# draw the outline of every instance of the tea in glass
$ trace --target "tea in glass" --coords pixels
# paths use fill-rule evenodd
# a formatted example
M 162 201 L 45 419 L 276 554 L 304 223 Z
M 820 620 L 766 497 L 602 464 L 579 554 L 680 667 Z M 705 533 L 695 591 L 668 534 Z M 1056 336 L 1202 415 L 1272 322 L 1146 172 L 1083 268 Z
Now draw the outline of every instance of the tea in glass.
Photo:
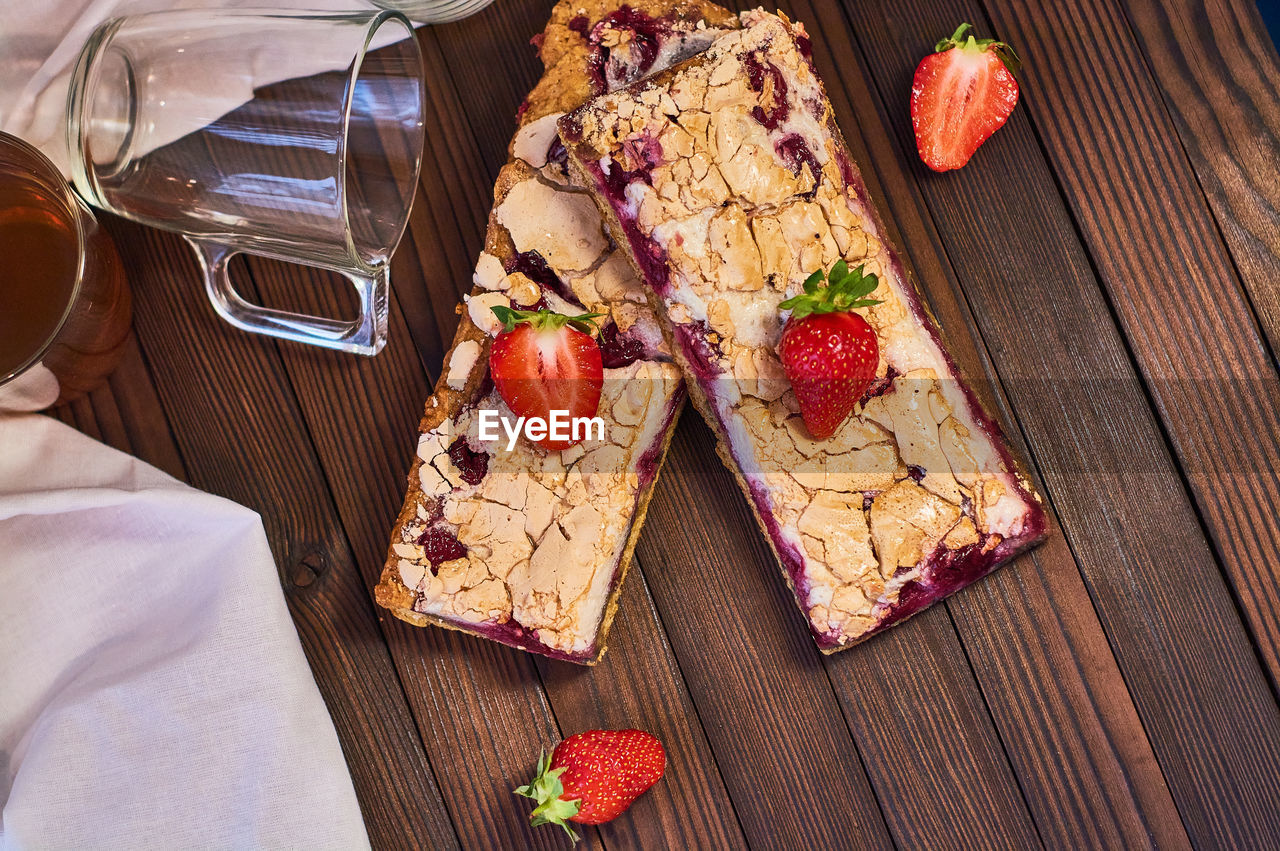
M 37 410 L 75 398 L 100 384 L 117 365 L 124 350 L 130 328 L 131 298 L 116 247 L 49 161 L 35 149 L 12 136 L 0 132 L 0 410 Z

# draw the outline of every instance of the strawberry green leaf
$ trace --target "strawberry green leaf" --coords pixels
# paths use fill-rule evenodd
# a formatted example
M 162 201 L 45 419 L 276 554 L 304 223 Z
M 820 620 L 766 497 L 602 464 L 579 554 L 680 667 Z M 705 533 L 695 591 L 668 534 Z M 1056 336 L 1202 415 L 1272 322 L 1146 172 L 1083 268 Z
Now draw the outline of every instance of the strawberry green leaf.
M 816 293 L 819 286 L 823 280 L 823 276 L 820 270 L 811 274 L 805 281 L 803 285 L 804 292 L 811 295 Z
M 843 259 L 838 259 L 829 273 L 828 280 L 830 284 L 834 284 L 848 276 L 849 272 L 847 262 Z
M 544 750 L 540 756 L 534 780 L 530 783 L 515 789 L 513 793 L 535 800 L 537 805 L 530 815 L 530 824 L 535 827 L 544 824 L 556 824 L 564 829 L 573 842 L 577 842 L 579 838 L 575 831 L 568 825 L 568 821 L 580 811 L 581 800 L 562 800 L 564 789 L 560 778 L 566 768 L 550 769 L 550 757 Z
M 520 310 L 496 304 L 490 308 L 504 326 L 504 331 L 509 332 L 519 324 L 526 323 L 531 325 L 537 330 L 554 330 L 567 325 L 583 332 L 591 334 L 598 330 L 593 320 L 604 315 L 600 313 L 587 313 L 574 316 L 569 316 L 544 309 L 533 311 Z
M 828 286 L 818 287 L 823 278 L 822 271 L 816 271 L 805 281 L 804 292 L 782 302 L 778 307 L 782 310 L 790 310 L 794 319 L 802 319 L 812 314 L 822 314 L 847 311 L 880 303 L 878 299 L 867 298 L 878 286 L 877 275 L 865 273 L 865 265 L 860 265 L 851 271 L 843 258 L 835 263 L 827 276 Z
M 972 24 L 962 23 L 950 38 L 940 40 L 935 46 L 935 52 L 943 52 L 956 47 L 968 51 L 992 51 L 1012 74 L 1017 74 L 1021 67 L 1021 61 L 1011 46 L 1004 42 L 993 38 L 977 39 L 972 33 Z
M 1011 46 L 1006 43 L 1000 42 L 995 42 L 991 48 L 997 56 L 1006 67 L 1010 73 L 1016 76 L 1021 68 L 1022 62 Z

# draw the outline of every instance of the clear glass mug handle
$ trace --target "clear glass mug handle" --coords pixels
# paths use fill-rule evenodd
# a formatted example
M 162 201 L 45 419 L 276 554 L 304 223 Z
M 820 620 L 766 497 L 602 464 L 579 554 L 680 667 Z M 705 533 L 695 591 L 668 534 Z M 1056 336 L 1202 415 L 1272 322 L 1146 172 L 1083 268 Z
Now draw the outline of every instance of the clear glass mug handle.
M 385 346 L 387 333 L 389 286 L 389 267 L 385 266 L 372 276 L 363 276 L 344 270 L 336 270 L 355 285 L 359 301 L 359 317 L 346 321 L 262 307 L 247 301 L 236 291 L 230 279 L 229 264 L 233 256 L 242 251 L 211 240 L 183 235 L 196 252 L 208 295 L 217 313 L 233 325 L 244 330 L 331 349 L 371 356 L 376 354 Z

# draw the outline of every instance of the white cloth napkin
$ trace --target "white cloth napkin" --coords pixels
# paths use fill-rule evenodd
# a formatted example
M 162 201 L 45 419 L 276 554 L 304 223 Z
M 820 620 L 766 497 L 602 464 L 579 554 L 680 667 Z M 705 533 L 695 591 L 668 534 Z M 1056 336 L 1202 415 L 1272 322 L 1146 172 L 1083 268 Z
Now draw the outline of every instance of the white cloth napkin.
M 0 415 L 0 848 L 367 848 L 368 844 L 346 764 L 290 619 L 258 515 L 246 508 L 188 487 L 157 470 L 41 415 Z

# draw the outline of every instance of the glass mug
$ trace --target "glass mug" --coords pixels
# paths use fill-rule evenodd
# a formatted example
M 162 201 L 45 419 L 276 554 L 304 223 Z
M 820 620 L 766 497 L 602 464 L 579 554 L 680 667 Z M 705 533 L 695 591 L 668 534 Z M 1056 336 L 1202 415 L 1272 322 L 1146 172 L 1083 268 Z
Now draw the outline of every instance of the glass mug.
M 437 24 L 455 21 L 471 15 L 490 5 L 494 0 L 371 0 L 372 4 L 381 8 L 399 11 L 415 21 L 427 24 Z
M 418 178 L 424 139 L 424 73 L 420 49 L 408 20 L 394 12 L 330 14 L 201 10 L 141 14 L 107 21 L 92 34 L 76 62 L 68 104 L 68 138 L 75 188 L 93 205 L 141 223 L 182 234 L 195 249 L 210 299 L 218 313 L 240 329 L 371 356 L 386 344 L 390 258 L 405 228 Z M 360 316 L 348 321 L 265 308 L 243 299 L 231 282 L 228 261 L 241 252 L 327 269 L 345 276 L 356 287 Z
M 131 297 L 117 249 L 83 203 L 79 201 L 57 168 L 37 150 L 13 136 L 0 133 L 0 411 L 33 411 L 68 401 L 98 386 L 118 364 L 125 349 L 131 325 Z

